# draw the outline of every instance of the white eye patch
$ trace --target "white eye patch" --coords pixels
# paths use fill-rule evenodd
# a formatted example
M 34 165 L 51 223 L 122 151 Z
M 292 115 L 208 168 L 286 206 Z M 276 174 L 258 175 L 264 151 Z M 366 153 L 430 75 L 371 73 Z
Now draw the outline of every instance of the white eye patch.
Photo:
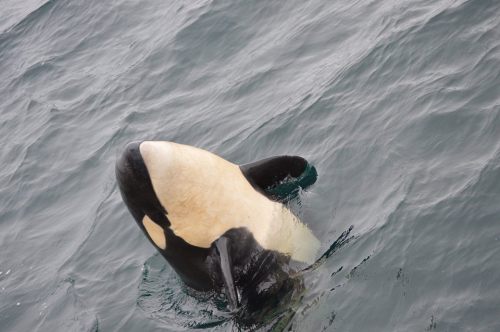
M 150 219 L 147 215 L 145 215 L 142 221 L 143 224 L 149 236 L 155 244 L 155 245 L 161 249 L 165 250 L 166 248 L 166 240 L 163 228 Z

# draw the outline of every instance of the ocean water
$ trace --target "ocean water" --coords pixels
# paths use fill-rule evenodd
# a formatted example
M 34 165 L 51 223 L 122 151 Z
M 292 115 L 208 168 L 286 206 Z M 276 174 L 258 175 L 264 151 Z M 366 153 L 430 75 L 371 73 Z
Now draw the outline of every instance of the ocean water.
M 335 331 L 500 331 L 500 0 L 237 1 L 146 1 L 2 0 L 0 18 L 0 331 L 130 331 L 245 330 L 229 314 L 224 298 L 187 289 L 143 235 L 121 201 L 114 174 L 114 162 L 127 142 L 146 139 L 174 141 L 206 149 L 236 163 L 246 163 L 273 155 L 294 154 L 307 158 L 318 169 L 318 181 L 296 201 L 298 213 L 322 242 L 321 252 L 330 249 L 328 258 L 306 276 L 303 297 L 292 305 L 289 320 L 253 326 L 259 330 Z

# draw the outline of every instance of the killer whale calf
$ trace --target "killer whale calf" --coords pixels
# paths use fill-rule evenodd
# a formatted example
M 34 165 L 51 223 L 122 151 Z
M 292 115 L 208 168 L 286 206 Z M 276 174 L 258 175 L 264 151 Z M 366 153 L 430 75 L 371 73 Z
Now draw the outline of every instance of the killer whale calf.
M 232 163 L 210 152 L 190 146 L 164 141 L 143 141 L 129 143 L 117 161 L 115 169 L 118 185 L 125 204 L 143 232 L 188 286 L 201 291 L 224 291 L 232 309 L 244 308 L 253 312 L 266 303 L 278 303 L 281 295 L 290 293 L 297 284 L 292 277 L 291 262 L 310 264 L 314 262 L 320 243 L 309 228 L 283 204 L 301 188 L 305 188 L 314 183 L 317 177 L 316 169 L 300 156 L 277 156 L 241 166 Z

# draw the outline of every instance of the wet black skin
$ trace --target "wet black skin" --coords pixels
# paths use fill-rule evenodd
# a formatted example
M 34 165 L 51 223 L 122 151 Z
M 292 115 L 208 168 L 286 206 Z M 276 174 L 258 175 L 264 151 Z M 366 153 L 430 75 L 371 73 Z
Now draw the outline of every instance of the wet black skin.
M 279 156 L 264 159 L 259 161 L 240 166 L 242 172 L 255 189 L 265 193 L 268 188 L 272 187 L 288 177 L 297 178 L 304 172 L 308 164 L 308 163 L 304 158 L 297 156 Z
M 278 303 L 283 296 L 293 291 L 301 281 L 290 278 L 289 257 L 274 251 L 264 250 L 255 240 L 251 233 L 245 228 L 230 229 L 208 248 L 202 248 L 191 245 L 173 233 L 169 226 L 168 213 L 159 201 L 153 189 L 150 177 L 139 150 L 140 142 L 133 142 L 127 146 L 116 164 L 116 176 L 123 200 L 139 226 L 149 239 L 149 236 L 142 223 L 142 219 L 146 215 L 163 228 L 167 245 L 165 250 L 157 248 L 186 284 L 194 289 L 203 291 L 224 289 L 232 308 L 243 307 L 250 311 L 255 311 L 264 305 Z M 308 165 L 304 158 L 283 156 L 268 159 L 240 167 L 242 172 L 255 189 L 263 193 L 271 199 L 277 200 L 276 196 L 266 194 L 266 190 L 288 177 L 298 177 Z M 150 238 L 151 243 L 156 246 Z

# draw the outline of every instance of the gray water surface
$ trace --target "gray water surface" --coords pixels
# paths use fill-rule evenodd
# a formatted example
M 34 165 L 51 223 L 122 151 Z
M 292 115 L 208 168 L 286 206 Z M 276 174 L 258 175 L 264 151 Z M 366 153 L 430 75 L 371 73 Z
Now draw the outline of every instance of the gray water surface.
M 219 331 L 242 328 L 229 316 L 225 299 L 187 289 L 134 223 L 120 197 L 114 177 L 114 161 L 126 142 L 143 139 L 176 141 L 206 149 L 238 164 L 274 155 L 293 154 L 304 156 L 318 168 L 318 181 L 298 202 L 299 214 L 321 241 L 323 253 L 337 240 L 331 256 L 307 277 L 304 294 L 286 328 L 297 331 L 500 331 L 500 2 L 495 0 L 259 1 L 145 1 L 5 0 L 0 3 L 0 163 L 0 331 L 181 331 L 195 328 Z M 260 329 L 279 328 L 271 322 Z

